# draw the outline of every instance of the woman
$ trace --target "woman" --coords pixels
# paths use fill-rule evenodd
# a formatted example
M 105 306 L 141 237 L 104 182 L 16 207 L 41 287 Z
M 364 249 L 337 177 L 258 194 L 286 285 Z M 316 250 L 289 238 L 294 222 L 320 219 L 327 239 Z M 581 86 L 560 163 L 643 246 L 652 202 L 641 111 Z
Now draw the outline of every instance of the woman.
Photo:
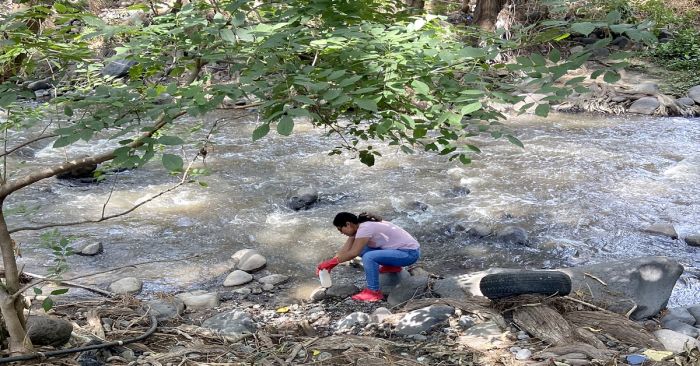
M 336 256 L 319 264 L 317 268 L 317 273 L 324 269 L 330 271 L 338 264 L 352 259 L 359 255 L 362 258 L 368 287 L 351 298 L 360 301 L 379 301 L 384 299 L 379 287 L 379 273 L 401 272 L 403 266 L 407 266 L 416 262 L 420 256 L 419 243 L 406 231 L 388 221 L 383 221 L 381 217 L 363 212 L 359 216 L 346 212 L 336 214 L 332 224 L 343 234 L 349 237 Z

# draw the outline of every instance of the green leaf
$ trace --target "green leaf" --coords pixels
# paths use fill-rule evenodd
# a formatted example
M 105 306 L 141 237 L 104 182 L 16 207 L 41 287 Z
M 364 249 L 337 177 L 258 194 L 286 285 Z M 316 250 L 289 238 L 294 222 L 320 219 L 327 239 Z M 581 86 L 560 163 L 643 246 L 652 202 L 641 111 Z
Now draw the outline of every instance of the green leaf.
M 425 95 L 429 95 L 430 91 L 430 89 L 428 85 L 418 80 L 414 80 L 413 82 L 412 80 L 411 86 L 413 87 L 417 94 Z
M 4 92 L 2 96 L 0 96 L 0 108 L 5 108 L 7 107 L 14 102 L 16 101 L 17 95 L 13 93 Z
M 548 56 L 549 60 L 554 63 L 557 63 L 561 58 L 561 54 L 559 50 L 555 48 L 553 48 L 550 52 Z
M 357 106 L 363 109 L 374 112 L 378 112 L 378 108 L 376 103 L 372 100 L 366 99 L 355 99 L 354 102 Z
M 572 24 L 571 29 L 576 32 L 585 35 L 583 36 L 588 36 L 594 29 L 595 31 L 595 26 L 593 23 L 587 22 L 579 22 L 581 23 L 576 23 Z
M 607 71 L 604 75 L 604 81 L 608 83 L 615 83 L 621 79 L 621 75 L 614 71 Z
M 537 116 L 546 117 L 548 116 L 550 109 L 550 105 L 548 104 L 540 104 L 536 107 L 535 112 L 535 113 Z
M 264 124 L 256 128 L 253 132 L 252 137 L 253 141 L 256 141 L 262 138 L 268 134 L 270 130 L 269 123 L 264 123 Z
M 73 116 L 73 109 L 69 106 L 68 105 L 64 105 L 64 113 L 65 115 L 70 117 Z
M 41 289 L 37 287 L 33 287 L 33 290 L 36 295 L 41 295 L 43 293 Z
M 223 40 L 230 43 L 236 43 L 236 38 L 234 32 L 230 29 L 223 29 L 220 31 L 220 35 Z
M 67 288 L 63 288 L 65 289 L 58 289 L 54 290 L 49 294 L 54 295 L 59 295 L 67 293 L 70 290 Z
M 67 146 L 73 143 L 78 141 L 81 137 L 79 133 L 73 133 L 73 134 L 65 136 L 60 137 L 54 142 L 53 147 L 54 148 L 59 148 Z
M 606 71 L 605 69 L 598 69 L 600 70 L 595 70 L 595 71 L 591 73 L 590 78 L 592 79 L 596 79 Z
M 460 112 L 462 116 L 470 114 L 482 108 L 482 106 L 481 102 L 476 102 L 472 103 L 463 107 L 460 111 Z
M 519 148 L 524 148 L 524 146 L 522 142 L 520 140 L 513 136 L 509 134 L 505 135 L 509 142 L 515 145 L 521 147 Z
M 471 159 L 467 156 L 463 154 L 460 154 L 459 157 L 460 162 L 465 165 L 466 165 L 471 163 Z
M 46 297 L 42 303 L 42 307 L 45 312 L 47 312 L 52 309 L 52 308 L 54 304 L 53 299 L 52 301 L 51 297 Z
M 364 164 L 370 167 L 374 165 L 375 161 L 375 159 L 374 155 L 370 152 L 366 150 L 363 150 L 359 152 L 360 157 L 360 161 Z
M 327 80 L 335 80 L 345 75 L 346 71 L 344 70 L 339 70 L 332 72 L 327 78 Z
M 174 172 L 179 172 L 183 170 L 183 164 L 184 164 L 183 160 L 179 155 L 169 154 L 163 154 L 162 159 L 162 163 L 165 168 L 169 171 Z
M 544 57 L 541 55 L 537 53 L 532 53 L 534 54 L 531 54 L 530 58 L 536 66 L 542 66 L 546 65 L 546 61 Z
M 294 100 L 303 104 L 309 105 L 313 105 L 317 103 L 312 99 L 305 95 L 298 95 L 291 98 L 294 99 Z
M 277 132 L 281 135 L 285 136 L 289 136 L 292 133 L 294 125 L 294 122 L 292 118 L 288 116 L 283 116 L 277 124 Z
M 416 138 L 421 138 L 426 136 L 427 134 L 427 129 L 425 128 L 415 128 L 413 131 L 413 137 Z
M 164 145 L 180 145 L 184 144 L 184 142 L 180 137 L 174 136 L 160 136 L 162 137 L 158 138 L 157 143 Z

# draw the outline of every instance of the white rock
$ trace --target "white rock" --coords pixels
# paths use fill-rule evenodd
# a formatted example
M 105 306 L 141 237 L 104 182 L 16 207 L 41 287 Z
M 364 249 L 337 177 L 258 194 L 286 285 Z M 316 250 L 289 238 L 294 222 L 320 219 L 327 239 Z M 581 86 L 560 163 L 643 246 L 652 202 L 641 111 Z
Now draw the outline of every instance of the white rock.
M 253 276 L 245 271 L 239 270 L 235 270 L 227 276 L 224 281 L 223 285 L 228 287 L 231 286 L 236 286 L 244 284 L 249 282 L 253 280 Z
M 179 294 L 175 296 L 180 299 L 184 302 L 187 309 L 194 310 L 198 310 L 216 308 L 219 304 L 219 297 L 217 292 L 209 293 L 204 292 L 206 291 L 194 291 L 194 292 Z
M 521 349 L 515 354 L 515 358 L 518 360 L 525 360 L 529 359 L 532 355 L 532 352 L 528 349 L 523 348 L 525 349 Z
M 700 347 L 700 341 L 683 334 L 671 330 L 665 329 L 661 329 L 654 332 L 654 334 L 659 341 L 663 344 L 666 350 L 674 352 L 683 352 L 687 346 L 694 347 Z
M 236 268 L 245 271 L 254 271 L 261 268 L 266 265 L 266 259 L 256 251 L 252 249 L 243 249 L 235 253 L 232 257 L 237 263 Z
M 126 277 L 112 283 L 109 287 L 110 291 L 111 291 L 117 294 L 132 294 L 140 292 L 143 284 L 142 281 L 134 277 Z
M 97 255 L 103 251 L 103 246 L 101 242 L 97 242 L 99 243 L 94 243 L 86 245 L 86 246 L 81 249 L 79 254 L 89 256 Z

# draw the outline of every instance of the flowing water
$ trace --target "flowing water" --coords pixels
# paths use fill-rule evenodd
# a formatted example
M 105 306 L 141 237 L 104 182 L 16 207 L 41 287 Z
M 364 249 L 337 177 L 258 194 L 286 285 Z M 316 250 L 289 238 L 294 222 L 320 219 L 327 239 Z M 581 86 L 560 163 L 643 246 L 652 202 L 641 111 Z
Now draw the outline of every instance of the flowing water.
M 129 215 L 98 224 L 60 228 L 62 234 L 72 236 L 76 247 L 98 241 L 104 243 L 105 252 L 95 257 L 69 256 L 70 271 L 65 278 L 146 261 L 157 261 L 82 280 L 102 286 L 119 276 L 134 275 L 144 279 L 146 292 L 185 290 L 226 274 L 226 260 L 241 248 L 255 248 L 267 257 L 270 271 L 292 275 L 299 283 L 318 283 L 312 272 L 317 262 L 331 256 L 344 239 L 330 222 L 337 211 L 374 211 L 412 232 L 422 244 L 424 268 L 446 276 L 495 266 L 519 268 L 555 268 L 649 255 L 672 256 L 687 268 L 674 290 L 670 305 L 700 304 L 700 249 L 687 246 L 683 241 L 642 233 L 641 228 L 656 222 L 673 223 L 681 238 L 700 232 L 700 119 L 555 115 L 547 119 L 521 118 L 507 122 L 525 144 L 525 150 L 501 140 L 477 139 L 483 150 L 468 167 L 428 153 L 406 155 L 392 147 L 378 145 L 384 156 L 370 169 L 349 155 L 327 156 L 327 152 L 339 143 L 338 138 L 299 122 L 292 137 L 272 135 L 253 143 L 250 137 L 256 123 L 218 115 L 204 121 L 206 126 L 223 117 L 204 165 L 213 173 L 205 178 L 208 189 L 192 183 L 146 204 Z M 106 214 L 120 212 L 176 183 L 178 178 L 167 175 L 156 161 L 141 169 L 111 174 L 100 185 L 77 185 L 51 178 L 21 190 L 5 203 L 5 209 L 23 212 L 7 217 L 11 227 L 99 218 L 106 202 Z M 28 272 L 45 273 L 52 262 L 50 251 L 40 246 L 39 231 L 25 231 L 15 234 L 24 256 L 20 261 Z M 513 224 L 527 229 L 530 243 L 526 246 L 502 243 L 493 238 L 474 238 L 455 228 L 478 223 L 495 228 Z M 59 153 L 51 148 L 37 148 L 24 166 L 54 162 L 109 147 L 109 141 L 99 141 L 97 146 L 75 146 Z M 286 207 L 286 201 L 300 189 L 309 188 L 319 191 L 321 201 L 310 210 L 295 212 Z M 198 147 L 186 149 L 190 156 Z M 10 165 L 26 169 L 13 160 Z

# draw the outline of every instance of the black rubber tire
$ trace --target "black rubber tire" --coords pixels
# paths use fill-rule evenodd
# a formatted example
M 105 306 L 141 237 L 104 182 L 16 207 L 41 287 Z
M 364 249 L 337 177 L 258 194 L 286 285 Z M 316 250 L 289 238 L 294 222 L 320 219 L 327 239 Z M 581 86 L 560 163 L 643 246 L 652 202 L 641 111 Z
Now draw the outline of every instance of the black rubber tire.
M 553 271 L 520 271 L 518 272 L 509 272 L 490 274 L 482 278 L 480 282 L 480 289 L 483 295 L 490 299 L 498 299 L 520 295 L 527 294 L 558 295 L 562 296 L 567 295 L 571 292 L 571 280 L 569 276 L 563 272 Z

